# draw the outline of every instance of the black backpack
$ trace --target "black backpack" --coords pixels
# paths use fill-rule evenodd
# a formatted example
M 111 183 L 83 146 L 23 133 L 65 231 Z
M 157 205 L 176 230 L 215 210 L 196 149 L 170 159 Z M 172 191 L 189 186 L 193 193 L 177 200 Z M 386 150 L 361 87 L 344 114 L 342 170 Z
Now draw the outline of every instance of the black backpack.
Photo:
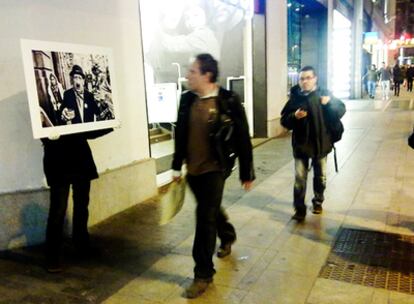
M 331 138 L 333 144 L 341 140 L 344 131 L 344 127 L 340 119 L 338 118 L 334 119 L 331 119 L 328 123 L 327 125 Z
M 220 126 L 217 131 L 214 135 L 214 141 L 217 155 L 221 164 L 223 168 L 224 177 L 226 178 L 230 175 L 233 170 L 235 166 L 235 162 L 238 155 L 237 155 L 234 143 L 234 124 L 232 119 L 225 114 L 221 114 L 220 120 Z
M 229 177 L 231 173 L 235 168 L 235 163 L 238 155 L 235 143 L 234 124 L 232 117 L 232 113 L 227 101 L 220 99 L 218 104 L 219 108 L 219 115 L 216 127 L 217 127 L 213 134 L 213 142 L 216 154 L 223 169 L 223 173 L 225 178 Z
M 338 167 L 336 149 L 334 144 L 339 141 L 340 141 L 344 132 L 344 127 L 339 117 L 330 117 L 327 121 L 327 128 L 330 135 L 331 136 L 332 146 L 334 153 L 334 157 L 335 171 L 338 172 Z

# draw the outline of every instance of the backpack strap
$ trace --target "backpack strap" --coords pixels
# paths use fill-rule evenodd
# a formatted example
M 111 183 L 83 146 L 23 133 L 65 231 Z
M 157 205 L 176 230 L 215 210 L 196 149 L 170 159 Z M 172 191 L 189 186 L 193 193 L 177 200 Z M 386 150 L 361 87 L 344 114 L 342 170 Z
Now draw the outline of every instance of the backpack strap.
M 336 148 L 333 144 L 334 156 L 334 160 L 335 170 L 338 174 L 338 166 L 337 159 Z

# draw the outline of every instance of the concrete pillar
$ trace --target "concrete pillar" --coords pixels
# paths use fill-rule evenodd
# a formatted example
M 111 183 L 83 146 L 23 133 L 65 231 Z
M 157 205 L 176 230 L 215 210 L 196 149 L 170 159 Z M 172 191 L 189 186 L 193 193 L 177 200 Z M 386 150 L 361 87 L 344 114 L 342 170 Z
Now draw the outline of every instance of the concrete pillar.
M 244 41 L 244 65 L 245 87 L 244 85 L 245 104 L 244 104 L 249 127 L 249 132 L 252 137 L 253 135 L 253 125 L 254 127 L 253 120 L 253 46 L 252 39 L 253 27 L 252 29 L 253 23 L 253 19 L 248 19 L 244 28 L 244 35 L 243 33 Z
M 332 54 L 333 46 L 333 22 L 334 4 L 334 0 L 328 0 L 327 3 L 327 57 L 328 62 L 327 67 L 327 87 L 331 92 L 333 89 L 333 56 L 333 52 Z
M 363 0 L 354 0 L 354 9 L 352 35 L 352 57 L 351 92 L 351 96 L 356 99 L 361 98 L 362 84 L 362 57 L 363 35 Z
M 402 65 L 404 62 L 404 49 L 402 46 L 400 49 L 399 60 L 398 60 L 400 65 Z
M 273 137 L 283 132 L 283 129 L 280 125 L 280 113 L 287 100 L 287 81 L 288 77 L 287 60 L 287 10 L 287 1 L 266 0 L 266 37 L 267 75 L 267 115 L 268 137 Z

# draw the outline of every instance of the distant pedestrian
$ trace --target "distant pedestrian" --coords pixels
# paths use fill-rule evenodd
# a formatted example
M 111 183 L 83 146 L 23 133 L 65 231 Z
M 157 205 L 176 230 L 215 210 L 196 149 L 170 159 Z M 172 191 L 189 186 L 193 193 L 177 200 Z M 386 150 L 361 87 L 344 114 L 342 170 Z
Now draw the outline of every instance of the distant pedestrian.
M 382 92 L 382 99 L 384 100 L 388 100 L 389 98 L 390 85 L 391 77 L 392 73 L 390 68 L 387 66 L 385 62 L 384 63 L 383 61 L 382 66 L 378 73 L 379 75 L 379 79 L 381 84 Z
M 403 78 L 402 71 L 398 63 L 398 61 L 393 68 L 392 73 L 392 77 L 394 85 L 394 96 L 396 96 L 398 97 L 400 93 L 400 86 L 403 81 Z
M 375 64 L 374 65 L 373 63 L 367 72 L 362 78 L 367 80 L 367 86 L 369 98 L 373 99 L 375 98 L 377 81 L 378 81 L 378 73 Z
M 414 71 L 414 64 L 411 64 L 407 69 L 406 75 L 407 85 L 407 90 L 408 92 L 412 92 L 413 87 Z
M 312 200 L 313 207 L 312 211 L 315 215 L 322 213 L 322 204 L 324 200 L 324 191 L 326 187 L 326 170 L 327 156 L 332 150 L 334 138 L 331 128 L 331 123 L 336 122 L 345 114 L 345 106 L 342 101 L 334 97 L 326 91 L 317 86 L 317 76 L 313 67 L 308 66 L 301 69 L 299 77 L 299 85 L 294 86 L 291 90 L 290 98 L 282 111 L 281 124 L 286 128 L 292 131 L 292 144 L 295 163 L 294 204 L 295 213 L 292 218 L 298 221 L 304 221 L 306 214 L 305 198 L 307 183 L 307 176 L 309 169 L 310 159 L 314 174 L 313 183 L 314 196 Z

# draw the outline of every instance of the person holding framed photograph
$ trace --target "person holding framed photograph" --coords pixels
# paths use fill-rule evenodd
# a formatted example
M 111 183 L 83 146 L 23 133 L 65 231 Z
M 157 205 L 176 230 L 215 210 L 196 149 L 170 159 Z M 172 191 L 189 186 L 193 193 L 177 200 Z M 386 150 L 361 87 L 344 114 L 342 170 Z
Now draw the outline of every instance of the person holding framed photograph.
M 80 255 L 83 256 L 90 254 L 88 226 L 88 220 L 89 214 L 88 209 L 91 180 L 98 178 L 97 169 L 93 159 L 92 153 L 87 140 L 96 138 L 105 135 L 114 129 L 103 129 L 101 130 L 91 131 L 42 139 L 44 151 L 43 165 L 47 183 L 50 187 L 50 205 L 46 233 L 46 270 L 51 273 L 62 272 L 61 261 L 61 251 L 63 240 L 63 229 L 68 201 L 70 187 L 72 186 L 73 196 L 73 222 L 72 237 L 75 248 Z

